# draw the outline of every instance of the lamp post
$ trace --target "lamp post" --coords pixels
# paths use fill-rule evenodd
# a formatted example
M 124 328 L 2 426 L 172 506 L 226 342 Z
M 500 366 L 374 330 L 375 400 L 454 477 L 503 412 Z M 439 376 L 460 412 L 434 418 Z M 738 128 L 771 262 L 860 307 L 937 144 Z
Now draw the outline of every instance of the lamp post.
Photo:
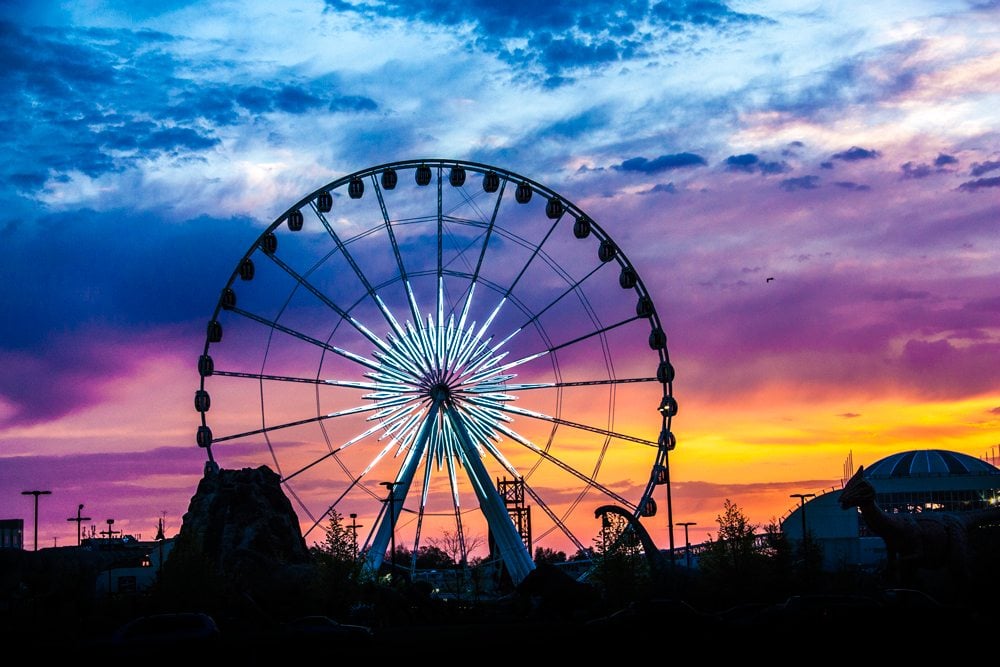
M 107 531 L 108 543 L 108 549 L 111 550 L 111 541 L 113 533 L 112 527 L 115 521 L 116 520 L 110 518 L 106 520 L 108 527 Z M 112 592 L 112 567 L 109 561 L 108 572 L 108 599 L 110 604 Z
M 391 581 L 395 581 L 396 558 L 395 535 L 395 523 L 396 519 L 394 489 L 397 483 L 395 482 L 381 482 L 380 484 L 387 488 L 388 496 L 386 500 L 389 504 L 390 514 L 390 547 Z
M 77 516 L 73 517 L 67 518 L 67 521 L 75 521 L 77 524 L 78 544 L 77 542 L 78 547 L 82 545 L 81 532 L 81 525 L 83 521 L 88 521 L 92 519 L 89 517 L 85 517 L 81 516 L 84 505 L 79 503 L 78 507 Z
M 691 566 L 691 562 L 690 545 L 688 534 L 689 526 L 696 525 L 696 522 L 679 522 L 677 525 L 684 527 L 685 541 L 686 567 L 690 570 Z
M 350 526 L 352 537 L 352 550 L 355 561 L 358 557 L 357 540 L 357 529 L 364 526 L 356 523 L 357 513 L 350 513 L 349 516 L 351 519 L 351 526 Z
M 48 495 L 52 492 L 48 490 L 34 490 L 30 491 L 23 491 L 22 495 L 34 495 L 34 551 L 37 551 L 38 537 L 38 499 L 40 495 Z
M 802 537 L 803 547 L 806 543 L 807 537 L 806 514 L 804 507 L 806 498 L 816 497 L 814 492 L 809 494 L 791 494 L 790 497 L 800 499 L 800 505 L 802 521 Z

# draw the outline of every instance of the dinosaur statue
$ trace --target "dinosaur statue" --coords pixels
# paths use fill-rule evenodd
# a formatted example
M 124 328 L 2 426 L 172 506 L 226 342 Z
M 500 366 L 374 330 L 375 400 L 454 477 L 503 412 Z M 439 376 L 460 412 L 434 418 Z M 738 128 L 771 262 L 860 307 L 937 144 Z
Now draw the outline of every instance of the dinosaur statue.
M 955 587 L 962 588 L 971 576 L 971 557 L 968 536 L 969 528 L 1000 521 L 1000 510 L 987 509 L 964 512 L 930 511 L 914 513 L 887 513 L 876 504 L 876 489 L 863 475 L 862 465 L 844 486 L 839 497 L 839 505 L 846 510 L 857 506 L 869 529 L 884 540 L 887 551 L 888 577 L 898 585 L 916 585 L 918 569 L 948 571 Z

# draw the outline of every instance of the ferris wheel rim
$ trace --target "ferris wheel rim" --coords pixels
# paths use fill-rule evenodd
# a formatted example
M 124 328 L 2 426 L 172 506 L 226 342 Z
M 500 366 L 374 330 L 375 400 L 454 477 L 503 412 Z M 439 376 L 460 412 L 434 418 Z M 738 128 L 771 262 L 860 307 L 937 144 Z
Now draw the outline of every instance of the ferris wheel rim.
M 210 329 L 226 308 L 226 292 L 233 289 L 241 278 L 241 267 L 256 254 L 261 253 L 270 236 L 275 234 L 283 224 L 288 226 L 295 215 L 304 209 L 315 207 L 317 198 L 369 179 L 378 188 L 376 178 L 388 171 L 400 172 L 428 167 L 437 174 L 436 186 L 441 189 L 444 170 L 461 169 L 485 175 L 492 173 L 500 177 L 505 185 L 512 183 L 518 186 L 530 188 L 532 194 L 538 194 L 550 202 L 556 200 L 561 208 L 561 215 L 567 215 L 578 221 L 584 220 L 590 233 L 603 244 L 610 243 L 614 250 L 613 260 L 617 262 L 623 275 L 630 270 L 630 288 L 636 292 L 640 304 L 645 310 L 641 316 L 650 322 L 650 347 L 654 348 L 653 337 L 658 331 L 661 336 L 663 331 L 655 306 L 635 268 L 611 237 L 598 223 L 572 202 L 555 191 L 540 183 L 510 170 L 483 163 L 452 159 L 423 158 L 391 162 L 365 168 L 331 181 L 305 196 L 281 214 L 261 233 L 239 261 L 228 280 L 210 321 Z M 663 417 L 659 440 L 646 442 L 657 447 L 658 451 L 651 466 L 650 477 L 638 501 L 630 506 L 637 516 L 642 513 L 646 504 L 651 501 L 653 488 L 659 483 L 655 478 L 666 454 L 674 445 L 670 424 L 677 407 L 673 397 L 673 373 L 664 339 L 657 343 L 656 351 L 661 362 L 655 378 L 663 387 L 660 413 Z M 439 260 L 438 268 L 420 273 L 416 272 L 413 277 L 421 277 L 427 273 L 441 282 L 444 276 L 469 278 L 472 285 L 481 285 L 485 289 L 501 293 L 505 290 L 502 285 L 492 284 L 484 277 L 468 272 L 453 270 L 443 271 Z M 549 439 L 544 449 L 547 450 L 560 426 L 577 427 L 571 420 L 563 420 L 557 413 Z M 210 330 L 206 338 L 199 364 L 207 357 L 211 361 L 210 349 L 220 341 L 214 341 Z M 319 420 L 319 426 L 324 435 L 328 450 L 335 446 L 326 433 L 326 420 Z M 199 366 L 200 381 L 199 392 L 207 392 L 205 379 L 212 377 L 212 373 L 204 374 Z M 212 438 L 210 434 L 206 448 L 210 462 L 213 460 L 211 445 L 228 438 Z M 390 284 L 405 282 L 407 277 L 401 275 L 392 277 L 386 284 L 377 285 L 379 290 Z M 318 402 L 322 364 L 317 368 L 316 389 Z M 367 295 L 360 297 L 357 302 L 376 298 L 377 291 L 369 291 Z M 207 409 L 201 412 L 202 428 L 208 429 Z M 604 446 L 617 435 L 607 428 Z M 335 335 L 338 327 L 346 322 L 342 318 L 330 332 L 329 340 Z M 262 360 L 262 370 L 259 382 L 264 383 L 263 369 L 267 364 L 267 354 Z M 578 504 L 587 493 L 589 488 L 584 488 L 576 500 Z M 660 368 L 668 367 L 667 377 L 660 377 Z M 330 509 L 312 524 L 314 529 Z M 437 405 L 440 409 L 446 403 L 443 398 Z M 358 303 L 344 310 L 349 314 Z M 437 328 L 444 329 L 444 322 L 437 322 Z M 527 315 L 532 309 L 522 307 L 522 311 Z M 263 437 L 268 438 L 269 430 L 263 429 Z M 278 459 L 274 457 L 274 465 L 280 465 Z M 536 466 L 542 463 L 543 457 L 538 459 Z M 386 219 L 386 225 L 391 227 L 391 221 Z M 558 361 L 556 361 L 556 374 L 558 377 Z M 266 419 L 262 414 L 262 423 L 266 424 Z M 439 230 L 438 244 L 442 243 Z M 322 355 L 331 353 L 324 349 Z M 516 242 L 516 237 L 507 237 Z M 272 325 L 272 335 L 276 329 Z M 288 301 L 293 299 L 290 293 Z M 201 436 L 199 429 L 199 445 Z

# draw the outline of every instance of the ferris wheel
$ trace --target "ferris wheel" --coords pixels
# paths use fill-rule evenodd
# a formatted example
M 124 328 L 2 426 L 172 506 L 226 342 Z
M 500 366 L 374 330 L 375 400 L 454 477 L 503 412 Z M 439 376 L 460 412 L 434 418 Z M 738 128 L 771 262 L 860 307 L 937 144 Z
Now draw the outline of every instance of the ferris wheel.
M 487 553 L 501 561 L 516 584 L 534 568 L 533 549 L 546 548 L 572 554 L 589 551 L 599 530 L 593 510 L 611 504 L 638 518 L 656 515 L 655 489 L 666 482 L 666 457 L 675 445 L 670 423 L 677 410 L 665 334 L 651 298 L 636 269 L 608 233 L 581 209 L 544 185 L 506 169 L 462 160 L 414 159 L 373 166 L 335 180 L 306 195 L 274 220 L 239 258 L 208 323 L 195 400 L 201 423 L 196 436 L 211 465 L 232 468 L 266 465 L 274 469 L 299 516 L 304 536 L 317 542 L 333 513 L 348 520 L 365 563 L 376 570 L 402 544 L 415 556 L 421 546 L 450 544 L 461 562 Z

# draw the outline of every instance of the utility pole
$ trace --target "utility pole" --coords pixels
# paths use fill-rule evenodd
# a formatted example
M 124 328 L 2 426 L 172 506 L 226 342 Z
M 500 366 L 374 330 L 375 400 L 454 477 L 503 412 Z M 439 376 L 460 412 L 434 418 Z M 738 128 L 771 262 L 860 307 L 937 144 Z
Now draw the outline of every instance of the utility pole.
M 38 547 L 38 499 L 40 495 L 50 495 L 52 492 L 48 490 L 34 490 L 30 491 L 23 491 L 22 495 L 34 495 L 34 551 L 37 551 Z
M 804 508 L 805 500 L 816 496 L 815 492 L 808 494 L 790 494 L 790 498 L 796 498 L 800 499 L 800 508 L 802 520 L 802 542 L 804 547 L 806 543 L 807 537 L 806 513 Z
M 81 525 L 83 521 L 89 521 L 92 519 L 89 517 L 85 517 L 81 516 L 82 510 L 85 506 L 83 504 L 79 504 L 78 507 L 77 516 L 73 517 L 67 518 L 67 521 L 75 521 L 77 524 L 77 535 L 78 537 L 77 546 L 81 546 L 82 542 L 81 535 Z
M 364 526 L 356 523 L 357 515 L 356 513 L 350 513 L 349 516 L 351 519 L 351 526 L 350 526 L 352 537 L 352 550 L 354 559 L 357 560 L 358 555 L 357 540 L 357 529 Z

